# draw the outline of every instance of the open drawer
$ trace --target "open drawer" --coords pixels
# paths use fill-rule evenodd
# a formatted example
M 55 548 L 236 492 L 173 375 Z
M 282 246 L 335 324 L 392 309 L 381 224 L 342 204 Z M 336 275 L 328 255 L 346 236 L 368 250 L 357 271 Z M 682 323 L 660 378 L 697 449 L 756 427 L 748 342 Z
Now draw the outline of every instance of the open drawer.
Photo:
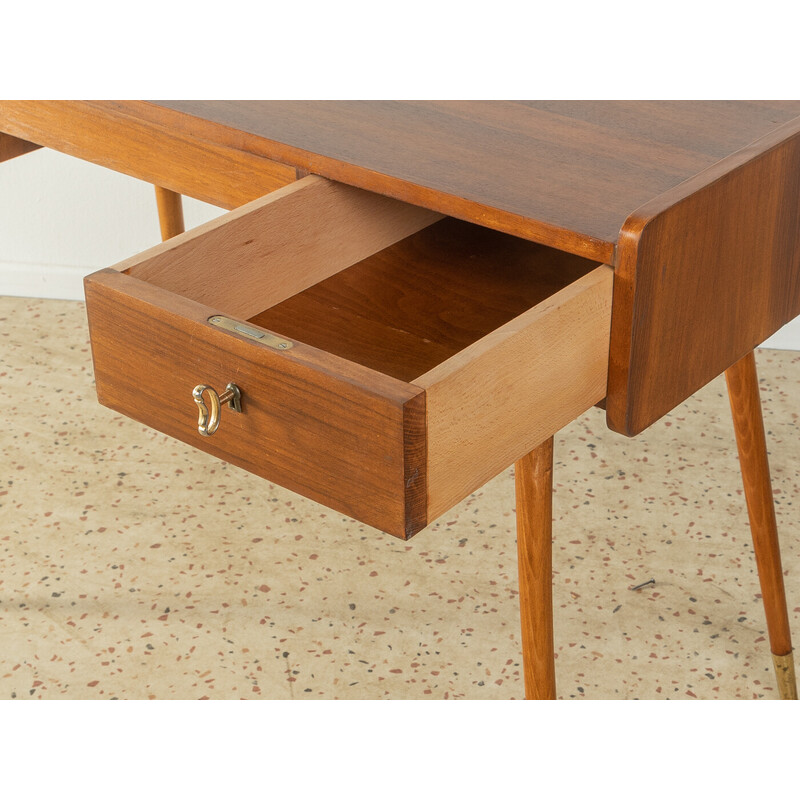
M 403 539 L 411 536 L 605 396 L 613 275 L 607 266 L 314 176 L 310 176 L 120 264 L 87 277 L 85 289 L 99 402 L 194 446 Z M 224 406 L 214 435 L 200 435 L 194 388 L 204 384 L 222 394 L 229 383 L 241 392 L 241 413 Z M 214 396 L 207 390 L 198 394 L 208 409 Z

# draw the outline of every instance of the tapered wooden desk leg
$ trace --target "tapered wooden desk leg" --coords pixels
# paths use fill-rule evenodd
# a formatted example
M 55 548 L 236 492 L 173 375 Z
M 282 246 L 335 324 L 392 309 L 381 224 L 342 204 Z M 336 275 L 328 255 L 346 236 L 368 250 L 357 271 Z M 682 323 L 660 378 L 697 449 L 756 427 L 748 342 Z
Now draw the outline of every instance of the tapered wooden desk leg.
M 797 693 L 790 630 L 770 476 L 755 359 L 752 351 L 725 372 L 737 443 L 757 566 L 764 604 L 768 632 L 781 699 L 798 699 Z
M 167 240 L 185 231 L 181 195 L 172 191 L 159 186 L 155 186 L 157 204 L 162 240 Z
M 554 654 L 552 588 L 552 497 L 553 439 L 551 438 L 517 462 L 515 467 L 517 540 L 523 660 L 526 699 L 546 700 L 556 698 Z

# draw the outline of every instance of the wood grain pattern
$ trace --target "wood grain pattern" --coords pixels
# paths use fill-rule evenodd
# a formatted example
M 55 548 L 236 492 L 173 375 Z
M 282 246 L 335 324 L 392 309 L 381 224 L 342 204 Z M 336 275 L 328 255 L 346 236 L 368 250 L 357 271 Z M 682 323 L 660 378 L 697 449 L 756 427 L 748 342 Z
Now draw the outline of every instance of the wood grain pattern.
M 159 186 L 155 186 L 156 199 L 162 240 L 165 241 L 185 232 L 185 227 L 181 195 Z
M 100 401 L 172 435 L 390 532 L 412 535 L 604 395 L 612 279 L 611 268 L 456 220 L 443 220 L 337 275 L 334 290 L 327 288 L 327 305 L 310 306 L 288 301 L 288 315 L 256 314 L 251 321 L 302 343 L 284 354 L 247 344 L 205 322 L 217 310 L 241 318 L 249 303 L 261 305 L 283 291 L 280 279 L 299 280 L 277 216 L 262 213 L 282 206 L 272 195 L 228 215 L 228 219 L 177 237 L 136 259 L 139 265 L 124 272 L 107 270 L 87 279 L 87 295 Z M 251 403 L 252 419 L 246 429 L 236 415 L 210 440 L 197 437 L 189 393 L 198 382 L 222 386 L 233 379 L 248 396 L 274 397 L 276 381 L 282 381 L 277 406 L 288 407 L 295 392 L 294 415 L 282 411 L 280 431 L 269 407 Z M 324 213 L 307 214 L 314 203 L 340 189 L 367 194 L 312 176 L 276 192 L 280 199 L 304 198 L 300 206 L 319 231 Z M 222 258 L 227 268 L 213 306 L 173 293 L 191 271 L 200 286 L 211 282 Z M 369 422 L 374 411 L 361 395 L 341 386 L 353 383 L 388 400 L 391 420 Z M 346 448 L 368 478 L 340 480 L 334 448 Z M 322 252 L 319 268 L 332 269 L 353 237 L 339 222 L 330 228 L 346 240 Z M 274 249 L 276 269 L 257 269 L 258 286 L 246 277 L 254 269 L 250 259 L 266 241 Z M 393 344 L 402 330 L 405 349 L 376 349 L 367 336 L 379 328 Z M 282 374 L 300 358 L 315 371 L 303 380 Z M 177 287 L 150 283 L 153 277 L 160 281 L 187 266 Z M 312 448 L 312 432 L 331 441 L 319 458 Z M 225 292 L 239 281 L 250 288 L 234 303 Z M 395 216 L 378 238 L 398 233 Z M 167 398 L 186 397 L 186 405 L 158 398 L 158 386 Z M 353 399 L 351 408 L 337 401 L 337 391 Z M 308 320 L 294 320 L 299 311 L 316 314 Z M 353 431 L 360 431 L 369 446 L 363 447 Z M 257 439 L 269 438 L 268 454 Z M 291 426 L 302 426 L 302 436 L 291 433 Z M 240 255 L 235 242 L 248 244 Z M 292 442 L 298 452 L 287 457 Z M 317 385 L 317 370 L 326 376 Z
M 116 265 L 117 269 L 166 290 L 219 309 L 234 317 L 246 318 L 295 294 L 431 223 L 441 218 L 438 214 L 314 176 L 309 176 Z
M 628 218 L 621 232 L 614 297 L 607 406 L 608 424 L 613 429 L 631 436 L 639 433 L 757 346 L 800 312 L 800 119 L 796 119 L 639 209 Z
M 0 101 L 0 130 L 47 147 L 93 162 L 185 195 L 225 208 L 235 208 L 293 181 L 296 177 L 294 168 L 245 151 L 235 144 L 227 144 L 148 119 L 135 111 L 146 104 L 128 103 L 124 110 L 109 103 L 94 101 Z
M 800 114 L 800 102 L 594 102 L 382 102 L 173 101 L 122 107 L 164 125 L 243 148 L 318 174 L 610 264 L 622 224 L 633 210 Z
M 533 308 L 469 346 L 413 382 L 426 390 L 428 421 L 428 518 L 432 521 L 596 403 L 605 395 L 613 277 L 612 269 L 604 264 Z
M 596 267 L 597 263 L 447 217 L 251 318 L 252 322 L 405 381 L 411 381 L 544 300 Z
M 233 208 L 294 179 L 295 169 L 317 174 L 610 264 L 621 225 L 632 211 L 800 114 L 800 101 L 702 102 L 637 101 L 443 102 L 123 101 L 37 102 L 0 101 L 0 129 L 225 207 Z
M 779 542 L 756 368 L 754 353 L 750 352 L 726 371 L 726 378 L 753 541 L 771 649 L 773 654 L 783 656 L 792 652 L 791 633 L 787 608 Z
M 552 586 L 552 496 L 553 474 L 553 438 L 549 437 L 534 450 L 517 461 L 515 467 L 516 513 L 520 613 L 523 653 L 523 664 L 526 700 L 556 700 L 556 678 L 555 673 Z
M 424 394 L 416 388 L 300 344 L 282 353 L 207 324 L 213 310 L 112 270 L 104 270 L 86 278 L 85 289 L 99 402 L 184 442 L 403 539 L 425 526 L 425 445 L 423 440 Z M 197 410 L 191 395 L 194 386 L 204 382 L 220 390 L 231 380 L 242 390 L 243 414 L 223 410 L 220 428 L 212 437 L 201 437 L 197 431 Z
M 40 146 L 5 133 L 0 132 L 0 163 L 40 148 Z

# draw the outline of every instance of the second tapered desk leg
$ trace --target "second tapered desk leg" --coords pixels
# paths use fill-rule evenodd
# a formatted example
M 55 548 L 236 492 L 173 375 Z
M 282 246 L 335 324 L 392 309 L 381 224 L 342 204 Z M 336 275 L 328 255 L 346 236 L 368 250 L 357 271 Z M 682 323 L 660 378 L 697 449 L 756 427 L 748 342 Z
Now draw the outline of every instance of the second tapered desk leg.
M 552 582 L 552 497 L 553 439 L 550 438 L 515 464 L 517 545 L 518 551 L 519 591 L 525 689 L 526 699 L 556 699 L 553 626 Z
M 162 240 L 166 240 L 184 232 L 184 221 L 181 195 L 172 191 L 159 186 L 155 186 L 157 204 Z
M 751 352 L 725 372 L 734 425 L 746 500 L 769 637 L 781 699 L 797 699 L 797 695 L 791 639 L 772 490 L 754 354 Z

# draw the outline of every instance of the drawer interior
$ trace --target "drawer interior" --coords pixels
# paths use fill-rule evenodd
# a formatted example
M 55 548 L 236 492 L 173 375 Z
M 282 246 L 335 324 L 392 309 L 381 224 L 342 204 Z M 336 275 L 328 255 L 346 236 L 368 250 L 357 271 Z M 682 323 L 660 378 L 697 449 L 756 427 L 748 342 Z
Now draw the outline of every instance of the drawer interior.
M 378 527 L 404 537 L 412 535 L 605 396 L 613 270 L 596 262 L 313 176 L 300 181 L 87 279 L 87 301 L 99 398 L 105 404 L 206 451 Z M 242 414 L 227 414 L 214 437 L 199 437 L 192 387 L 199 384 L 223 387 L 234 379 L 244 396 Z M 280 338 L 253 336 L 253 325 Z M 222 331 L 217 314 L 235 322 Z
M 247 316 L 248 322 L 409 383 L 592 270 L 598 263 L 485 228 L 447 217 L 276 304 Z M 218 307 L 222 313 L 233 314 L 232 309 Z

